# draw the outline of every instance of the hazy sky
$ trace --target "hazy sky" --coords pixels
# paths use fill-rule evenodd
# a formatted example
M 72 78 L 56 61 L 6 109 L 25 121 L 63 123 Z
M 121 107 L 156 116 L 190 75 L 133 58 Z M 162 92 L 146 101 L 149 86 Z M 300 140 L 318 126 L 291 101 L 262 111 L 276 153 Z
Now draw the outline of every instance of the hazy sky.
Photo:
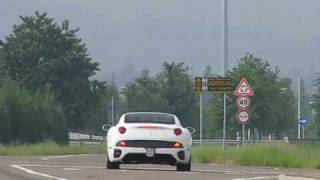
M 20 22 L 18 15 L 31 15 L 37 10 L 41 12 L 45 11 L 59 22 L 67 18 L 73 27 L 80 27 L 80 36 L 86 44 L 92 57 L 100 63 L 102 71 L 99 75 L 100 78 L 106 78 L 113 72 L 120 72 L 129 64 L 139 71 L 143 68 L 148 68 L 154 72 L 159 70 L 163 61 L 182 61 L 193 68 L 193 74 L 197 75 L 201 73 L 206 65 L 210 64 L 216 72 L 220 74 L 220 50 L 221 0 L 0 0 L 0 39 L 2 39 L 12 31 L 12 25 Z M 250 52 L 257 56 L 267 59 L 272 65 L 280 67 L 283 75 L 297 75 L 302 74 L 306 77 L 311 71 L 319 71 L 320 65 L 320 0 L 229 0 L 229 69 L 236 64 L 236 60 L 245 55 L 246 52 Z

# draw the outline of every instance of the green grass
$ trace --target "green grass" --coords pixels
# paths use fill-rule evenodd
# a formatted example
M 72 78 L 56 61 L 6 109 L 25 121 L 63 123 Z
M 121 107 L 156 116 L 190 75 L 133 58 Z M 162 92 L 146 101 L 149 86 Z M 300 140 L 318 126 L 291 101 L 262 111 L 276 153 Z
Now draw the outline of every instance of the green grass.
M 98 154 L 105 153 L 106 151 L 106 146 L 105 144 L 97 145 L 98 146 L 88 145 L 72 146 L 66 145 L 62 146 L 50 141 L 45 141 L 47 142 L 36 144 L 18 144 L 0 145 L 0 155 L 53 155 L 68 155 L 89 154 Z
M 192 150 L 192 156 L 193 162 L 200 163 L 225 163 L 250 166 L 262 166 L 285 167 L 308 168 L 315 168 L 320 169 L 320 145 L 301 145 L 279 144 L 264 144 L 259 145 L 248 145 L 243 148 L 242 147 L 230 146 L 227 149 L 225 155 L 221 146 L 194 146 Z M 90 154 L 102 154 L 106 153 L 106 144 L 96 145 L 90 145 L 70 146 L 68 145 L 62 146 L 50 141 L 38 144 L 18 144 L 0 145 L 0 155 L 22 155 L 26 156 L 31 155 L 67 155 Z
M 278 144 L 263 144 L 259 145 L 248 145 L 243 148 L 234 146 L 228 147 L 225 154 L 224 153 L 221 146 L 210 146 L 194 147 L 192 153 L 192 157 L 194 162 L 203 163 L 228 163 L 240 165 L 254 166 L 262 166 L 285 167 L 308 168 L 320 168 L 320 145 L 300 145 Z

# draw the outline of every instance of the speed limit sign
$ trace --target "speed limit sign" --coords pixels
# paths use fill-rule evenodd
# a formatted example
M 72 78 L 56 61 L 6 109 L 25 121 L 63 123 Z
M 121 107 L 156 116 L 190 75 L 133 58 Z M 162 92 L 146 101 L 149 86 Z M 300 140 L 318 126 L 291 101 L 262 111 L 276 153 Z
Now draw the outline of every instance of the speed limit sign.
M 246 96 L 239 96 L 237 99 L 237 105 L 239 109 L 249 109 L 250 105 L 251 105 L 251 101 L 250 97 Z

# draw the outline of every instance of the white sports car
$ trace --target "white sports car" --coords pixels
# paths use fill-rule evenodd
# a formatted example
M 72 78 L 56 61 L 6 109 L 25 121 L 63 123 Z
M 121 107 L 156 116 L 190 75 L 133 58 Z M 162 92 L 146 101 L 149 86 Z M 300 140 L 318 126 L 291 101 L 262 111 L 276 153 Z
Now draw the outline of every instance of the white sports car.
M 177 171 L 190 171 L 191 167 L 191 156 L 192 138 L 190 134 L 194 132 L 194 128 L 183 128 L 179 120 L 175 115 L 162 113 L 144 112 L 135 112 L 131 113 L 127 113 L 122 115 L 117 125 L 110 128 L 107 135 L 107 148 L 106 165 L 107 169 L 119 169 L 120 164 L 168 164 L 176 167 Z

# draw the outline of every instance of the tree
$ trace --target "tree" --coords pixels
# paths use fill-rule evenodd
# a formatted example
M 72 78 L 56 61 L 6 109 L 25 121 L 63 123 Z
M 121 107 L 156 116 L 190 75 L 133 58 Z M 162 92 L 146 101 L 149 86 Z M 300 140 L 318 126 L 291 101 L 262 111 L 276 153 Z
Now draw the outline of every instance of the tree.
M 78 29 L 69 29 L 69 22 L 64 20 L 61 26 L 55 23 L 53 19 L 48 17 L 46 13 L 35 12 L 35 16 L 19 16 L 22 22 L 18 25 L 14 25 L 14 30 L 6 39 L 1 49 L 1 53 L 3 68 L 11 79 L 20 82 L 25 87 L 35 92 L 39 90 L 51 91 L 57 97 L 58 101 L 62 104 L 64 113 L 68 122 L 68 127 L 74 130 L 83 128 L 87 120 L 91 118 L 94 113 L 90 110 L 96 109 L 98 98 L 95 94 L 97 87 L 102 87 L 103 82 L 89 80 L 98 69 L 98 63 L 92 61 L 87 52 L 86 46 L 77 35 Z
M 156 80 L 154 77 L 150 77 L 149 72 L 148 70 L 143 70 L 140 77 L 133 82 L 127 84 L 125 89 L 124 92 L 125 99 L 125 103 L 124 108 L 125 106 L 126 111 L 154 111 L 156 112 L 165 110 L 165 100 L 161 95 L 161 89 L 160 85 Z
M 194 121 L 197 117 L 198 112 L 197 103 L 193 89 L 193 83 L 191 78 L 189 74 L 188 75 L 189 68 L 182 63 L 170 63 L 164 62 L 162 71 L 154 77 L 150 76 L 148 71 L 144 70 L 139 78 L 134 81 L 133 83 L 129 83 L 126 87 L 124 91 L 125 101 L 124 99 L 124 104 L 126 111 L 150 111 L 163 112 L 175 114 L 180 118 L 183 125 L 188 126 L 192 126 L 196 125 L 196 121 Z
M 213 76 L 212 67 L 209 65 L 208 64 L 205 68 L 204 72 L 203 73 L 204 77 L 212 77 Z
M 157 78 L 162 89 L 161 96 L 165 98 L 166 102 L 166 111 L 177 115 L 181 120 L 184 125 L 190 126 L 194 125 L 194 121 L 193 121 L 196 117 L 195 109 L 196 101 L 195 93 L 193 91 L 193 83 L 191 77 L 188 73 L 189 73 L 189 67 L 185 66 L 184 63 L 172 63 L 164 62 L 162 71 L 158 74 Z
M 293 91 L 291 89 L 291 81 L 288 79 L 281 79 L 278 75 L 280 71 L 278 68 L 272 68 L 269 63 L 248 53 L 247 55 L 240 59 L 237 67 L 235 67 L 227 73 L 227 76 L 232 78 L 233 82 L 233 89 L 235 89 L 241 78 L 245 77 L 249 82 L 252 87 L 255 94 L 252 98 L 251 115 L 250 123 L 246 126 L 253 130 L 254 134 L 257 134 L 259 139 L 262 135 L 273 134 L 280 138 L 281 135 L 285 135 L 292 134 L 291 130 L 292 130 L 295 124 L 296 115 L 295 110 L 295 99 Z M 240 131 L 240 126 L 235 122 L 234 115 L 236 114 L 237 108 L 235 102 L 237 97 L 229 96 L 227 100 L 227 106 L 228 134 L 229 138 L 235 138 L 236 131 Z M 214 99 L 211 111 L 211 120 L 216 121 L 220 128 L 223 117 L 222 114 L 223 108 L 216 108 L 217 104 L 222 102 L 222 96 L 218 96 L 213 98 Z
M 218 113 L 223 113 L 217 109 L 223 108 L 223 102 L 217 102 L 222 99 L 220 98 L 215 99 L 216 95 L 212 95 L 212 93 L 210 92 L 204 92 L 202 93 L 203 103 L 203 112 L 204 110 L 203 117 L 203 124 L 204 124 L 203 128 L 203 132 L 204 138 L 210 139 L 211 138 L 218 138 L 221 133 L 220 128 L 221 130 L 222 125 L 219 121 L 213 120 L 212 117 L 224 116 L 222 115 L 215 114 Z M 217 77 L 217 76 L 213 71 L 211 66 L 207 65 L 203 73 L 203 77 Z M 214 105 L 213 104 L 215 105 L 210 108 L 210 105 Z
M 316 127 L 317 135 L 318 139 L 320 136 L 320 74 L 318 74 L 319 76 L 315 81 L 314 87 L 315 85 L 316 89 L 316 90 L 314 94 L 313 95 L 313 101 L 312 105 L 315 113 L 314 118 L 315 123 L 314 121 L 314 123 Z
M 115 104 L 116 107 L 120 99 L 117 87 L 112 83 L 104 82 L 100 82 L 96 80 L 92 80 L 94 81 L 91 81 L 92 92 L 88 94 L 88 98 L 87 102 L 92 101 L 88 104 L 87 109 L 90 113 L 88 113 L 90 116 L 85 122 L 81 131 L 83 131 L 90 134 L 97 135 L 102 135 L 106 133 L 101 130 L 102 125 L 107 124 L 111 124 L 111 100 L 113 96 Z M 116 110 L 115 113 L 117 112 Z
M 1 122 L 0 131 L 0 143 L 20 142 L 25 143 L 35 143 L 50 139 L 60 143 L 68 143 L 68 135 L 67 126 L 61 106 L 50 93 L 40 92 L 33 93 L 21 87 L 16 83 L 12 81 L 8 81 L 1 85 L 0 92 L 0 124 Z

